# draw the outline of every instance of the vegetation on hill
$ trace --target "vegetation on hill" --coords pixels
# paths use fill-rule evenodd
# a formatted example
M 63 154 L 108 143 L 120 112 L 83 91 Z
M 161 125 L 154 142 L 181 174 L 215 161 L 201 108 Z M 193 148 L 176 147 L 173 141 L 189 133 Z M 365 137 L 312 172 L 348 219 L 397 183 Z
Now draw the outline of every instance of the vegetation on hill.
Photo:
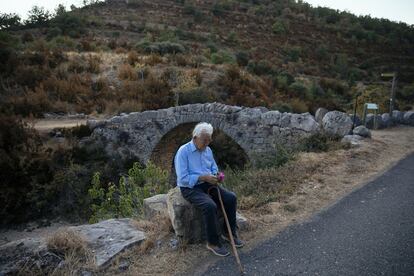
M 412 84 L 414 73 L 414 31 L 412 26 L 366 16 L 358 17 L 349 13 L 320 7 L 314 8 L 304 1 L 241 1 L 231 0 L 221 1 L 119 0 L 104 1 L 87 1 L 83 8 L 72 7 L 69 12 L 60 4 L 52 14 L 39 7 L 33 7 L 24 23 L 15 14 L 1 14 L 0 19 L 1 62 L 0 67 L 2 94 L 1 112 L 27 116 L 41 117 L 43 112 L 77 112 L 110 114 L 168 107 L 177 104 L 214 101 L 247 106 L 262 106 L 283 111 L 313 112 L 321 105 L 330 109 L 351 110 L 357 82 L 365 83 L 367 92 L 371 84 L 383 87 L 380 99 L 388 98 L 389 82 L 380 78 L 382 72 L 399 72 L 399 91 Z M 397 99 L 397 108 L 410 109 L 414 96 L 406 95 Z

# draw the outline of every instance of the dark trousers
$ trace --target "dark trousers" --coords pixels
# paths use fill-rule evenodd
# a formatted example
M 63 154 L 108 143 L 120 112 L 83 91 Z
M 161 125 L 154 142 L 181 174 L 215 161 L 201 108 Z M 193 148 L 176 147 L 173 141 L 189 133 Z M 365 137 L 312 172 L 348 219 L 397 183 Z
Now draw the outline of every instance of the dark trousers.
M 205 224 L 208 243 L 215 245 L 220 245 L 217 226 L 217 210 L 221 210 L 221 208 L 218 197 L 217 189 L 215 188 L 210 189 L 210 195 L 207 193 L 210 187 L 219 187 L 221 196 L 229 222 L 233 234 L 236 235 L 236 215 L 237 199 L 235 194 L 221 187 L 204 182 L 197 185 L 192 188 L 180 187 L 181 192 L 184 198 L 196 207 L 202 211 Z M 226 231 L 223 233 L 227 233 L 227 229 Z

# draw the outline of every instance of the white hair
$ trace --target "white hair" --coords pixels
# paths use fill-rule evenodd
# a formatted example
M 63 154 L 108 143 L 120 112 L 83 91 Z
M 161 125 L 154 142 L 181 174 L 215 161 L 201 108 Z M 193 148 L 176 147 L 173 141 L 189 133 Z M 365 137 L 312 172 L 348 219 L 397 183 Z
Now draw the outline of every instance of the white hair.
M 209 134 L 207 135 L 212 136 L 213 132 L 213 126 L 210 124 L 205 122 L 201 122 L 196 125 L 193 131 L 193 138 L 196 137 L 201 137 L 199 136 L 203 133 Z

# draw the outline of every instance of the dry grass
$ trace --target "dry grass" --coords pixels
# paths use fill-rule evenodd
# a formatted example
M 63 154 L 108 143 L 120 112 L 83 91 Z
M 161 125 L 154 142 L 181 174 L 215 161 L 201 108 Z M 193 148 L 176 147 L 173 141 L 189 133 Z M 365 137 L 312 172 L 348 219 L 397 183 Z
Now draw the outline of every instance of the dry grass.
M 64 255 L 70 254 L 68 255 L 74 254 L 82 258 L 87 258 L 90 254 L 87 244 L 84 238 L 78 233 L 72 230 L 65 228 L 59 230 L 54 234 L 50 237 L 49 237 L 47 241 L 47 245 L 48 249 L 57 254 Z
M 135 220 L 133 223 L 136 228 L 146 233 L 146 238 L 144 242 L 140 246 L 140 250 L 143 252 L 147 252 L 155 246 L 157 240 L 165 238 L 168 234 L 172 232 L 173 230 L 170 219 L 167 215 L 158 215 L 150 221 L 146 220 Z

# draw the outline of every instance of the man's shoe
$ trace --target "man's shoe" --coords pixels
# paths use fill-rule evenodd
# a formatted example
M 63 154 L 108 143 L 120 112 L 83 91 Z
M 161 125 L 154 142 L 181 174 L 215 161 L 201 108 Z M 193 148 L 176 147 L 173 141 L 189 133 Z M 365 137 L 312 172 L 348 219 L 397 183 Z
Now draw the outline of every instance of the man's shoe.
M 233 235 L 233 238 L 236 248 L 240 248 L 244 246 L 244 242 L 237 237 L 238 236 Z M 231 242 L 230 238 L 226 235 L 222 234 L 222 239 L 230 243 L 231 243 Z
M 215 255 L 224 257 L 229 255 L 230 254 L 222 245 L 221 247 L 217 246 L 211 245 L 207 243 L 206 247 L 215 254 Z

